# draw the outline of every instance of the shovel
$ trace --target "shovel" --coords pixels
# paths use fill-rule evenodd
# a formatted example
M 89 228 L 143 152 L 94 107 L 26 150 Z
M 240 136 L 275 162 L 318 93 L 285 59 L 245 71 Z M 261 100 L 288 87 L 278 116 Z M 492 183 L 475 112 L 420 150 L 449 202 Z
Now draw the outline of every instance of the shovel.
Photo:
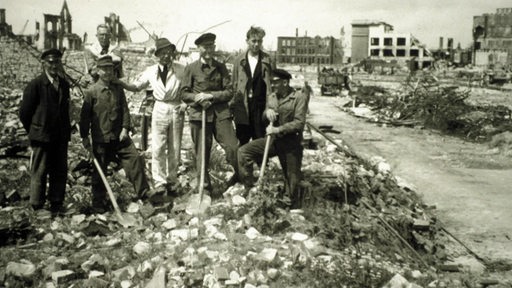
M 205 138 L 206 134 L 206 108 L 203 107 L 202 114 L 202 124 L 201 147 L 201 170 L 199 182 L 199 193 L 191 195 L 189 202 L 186 208 L 186 212 L 190 215 L 194 215 L 203 214 L 206 210 L 211 204 L 211 200 L 210 196 L 204 195 L 204 191 L 205 169 L 206 171 L 205 162 L 205 156 L 206 142 Z
M 263 187 L 263 179 L 267 163 L 271 140 L 272 135 L 270 134 L 269 133 L 266 137 L 266 139 L 264 151 L 263 158 L 260 170 L 258 181 L 258 190 L 261 191 Z
M 124 227 L 126 228 L 132 226 L 136 226 L 136 220 L 132 215 L 128 215 L 127 214 L 125 218 L 121 212 L 114 195 L 110 186 L 108 183 L 104 173 L 99 163 L 92 153 L 91 152 L 91 156 L 93 160 L 95 166 L 107 190 L 110 199 L 116 213 L 117 219 L 118 217 L 118 222 Z

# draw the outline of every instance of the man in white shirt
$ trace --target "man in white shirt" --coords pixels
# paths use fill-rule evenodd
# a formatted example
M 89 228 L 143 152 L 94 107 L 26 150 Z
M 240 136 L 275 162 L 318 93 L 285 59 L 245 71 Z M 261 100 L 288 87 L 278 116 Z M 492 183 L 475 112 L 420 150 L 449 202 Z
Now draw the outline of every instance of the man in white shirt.
M 97 27 L 97 35 L 96 33 L 97 40 L 92 45 L 86 46 L 86 57 L 87 65 L 92 65 L 89 68 L 89 72 L 95 82 L 98 77 L 96 68 L 94 63 L 98 60 L 98 58 L 104 55 L 110 55 L 114 64 L 114 73 L 117 78 L 122 78 L 124 75 L 122 66 L 123 56 L 118 45 L 114 45 L 111 41 L 112 36 L 110 27 L 105 24 L 99 24 Z
M 147 68 L 133 84 L 121 83 L 126 90 L 138 92 L 151 86 L 153 90 L 153 96 L 155 100 L 152 115 L 151 129 L 152 141 L 151 145 L 152 149 L 152 175 L 155 186 L 155 190 L 162 192 L 166 190 L 170 193 L 176 192 L 174 184 L 177 184 L 177 173 L 180 160 L 181 141 L 182 137 L 185 110 L 187 106 L 182 102 L 178 92 L 183 67 L 177 63 L 173 63 L 176 47 L 166 38 L 160 38 L 156 40 L 156 49 L 154 53 L 158 59 L 158 63 Z

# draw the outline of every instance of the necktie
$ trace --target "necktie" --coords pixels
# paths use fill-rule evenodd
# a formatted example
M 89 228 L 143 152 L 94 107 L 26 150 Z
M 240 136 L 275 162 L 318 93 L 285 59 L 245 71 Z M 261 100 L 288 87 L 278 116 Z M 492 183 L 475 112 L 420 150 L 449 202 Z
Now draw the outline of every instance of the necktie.
M 52 83 L 54 87 L 58 92 L 59 89 L 59 82 L 58 78 L 54 78 Z
M 167 76 L 168 72 L 168 68 L 166 64 L 163 68 L 163 71 L 160 71 L 160 77 L 165 87 L 166 84 Z
M 102 48 L 101 53 L 100 51 L 100 55 L 104 55 L 108 53 L 108 48 Z

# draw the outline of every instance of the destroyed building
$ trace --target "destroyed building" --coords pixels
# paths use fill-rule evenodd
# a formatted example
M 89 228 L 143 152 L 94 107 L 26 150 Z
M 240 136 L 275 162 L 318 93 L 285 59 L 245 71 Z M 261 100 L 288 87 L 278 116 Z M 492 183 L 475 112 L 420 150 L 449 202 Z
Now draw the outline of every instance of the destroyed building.
M 473 16 L 474 63 L 476 66 L 491 66 L 500 67 L 512 65 L 512 8 L 498 8 L 496 13 L 485 13 L 479 16 Z
M 298 29 L 296 29 L 296 36 L 278 36 L 277 53 L 277 62 L 282 63 L 310 65 L 313 64 L 343 64 L 343 49 L 341 39 L 338 39 L 331 36 L 325 37 L 316 36 L 314 37 L 308 37 L 306 32 L 304 36 L 298 36 Z
M 411 33 L 399 33 L 395 32 L 393 26 L 385 22 L 368 20 L 354 20 L 352 23 L 352 40 L 351 57 L 353 63 L 359 62 L 365 59 L 389 61 L 396 61 L 404 64 L 412 60 L 418 68 L 422 68 L 430 66 L 433 59 L 429 50 L 417 39 Z
M 67 49 L 74 50 L 78 50 L 82 48 L 82 38 L 72 31 L 72 18 L 66 1 L 64 1 L 61 9 L 60 14 L 43 14 L 44 20 L 42 27 L 39 22 L 36 21 L 36 33 L 34 37 L 34 41 L 38 49 L 42 50 L 52 48 L 57 48 L 60 50 Z
M 4 9 L 0 9 L 0 36 L 7 36 L 11 34 L 12 34 L 12 26 L 6 23 L 6 10 Z
M 105 16 L 104 18 L 105 24 L 112 28 L 111 29 L 112 36 L 111 40 L 116 42 L 119 43 L 127 42 L 131 42 L 130 36 L 128 31 L 120 21 L 120 17 L 114 13 L 110 13 L 109 16 Z

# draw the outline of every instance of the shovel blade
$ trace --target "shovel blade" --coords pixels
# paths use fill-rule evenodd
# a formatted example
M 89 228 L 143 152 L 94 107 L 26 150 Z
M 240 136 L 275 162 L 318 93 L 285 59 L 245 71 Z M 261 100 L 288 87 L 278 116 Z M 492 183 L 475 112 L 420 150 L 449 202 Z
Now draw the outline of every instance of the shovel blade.
M 139 222 L 135 216 L 131 214 L 127 213 L 117 214 L 117 220 L 120 225 L 121 225 L 125 228 L 134 227 L 139 225 Z
M 185 212 L 189 215 L 196 215 L 203 214 L 207 209 L 207 208 L 211 206 L 211 200 L 210 196 L 204 194 L 202 200 L 200 194 L 193 194 L 189 199 Z

